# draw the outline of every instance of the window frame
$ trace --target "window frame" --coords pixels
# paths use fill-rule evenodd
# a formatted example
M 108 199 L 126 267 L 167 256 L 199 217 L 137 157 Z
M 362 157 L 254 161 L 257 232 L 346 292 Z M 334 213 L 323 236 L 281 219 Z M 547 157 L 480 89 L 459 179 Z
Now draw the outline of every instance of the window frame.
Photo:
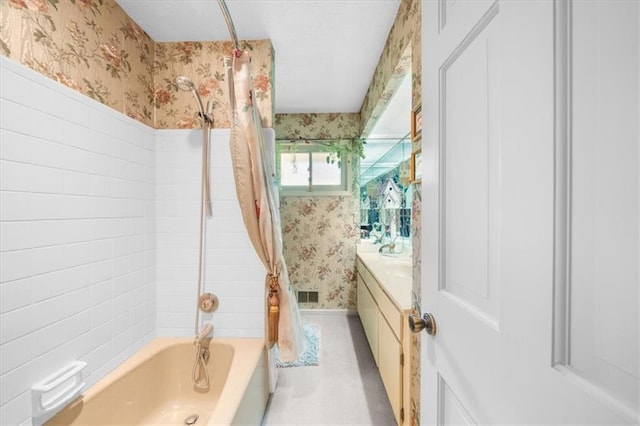
M 351 195 L 352 189 L 351 175 L 352 161 L 351 154 L 347 153 L 343 153 L 341 158 L 342 162 L 340 169 L 341 173 L 341 185 L 313 185 L 313 167 L 312 154 L 317 153 L 331 153 L 330 149 L 325 144 L 314 142 L 300 144 L 302 143 L 280 142 L 278 146 L 276 157 L 276 172 L 278 185 L 281 195 L 288 196 L 336 196 Z M 294 154 L 307 155 L 310 167 L 310 181 L 308 185 L 283 185 L 281 173 L 282 163 L 282 154 L 290 154 Z

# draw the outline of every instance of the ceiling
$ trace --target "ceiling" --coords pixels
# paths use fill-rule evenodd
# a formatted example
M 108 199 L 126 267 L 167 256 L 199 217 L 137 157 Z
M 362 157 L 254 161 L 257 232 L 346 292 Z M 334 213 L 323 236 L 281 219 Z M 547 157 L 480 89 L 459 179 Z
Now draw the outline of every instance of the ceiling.
M 276 53 L 275 104 L 277 113 L 300 113 L 359 112 L 397 11 L 399 0 L 226 0 L 239 40 L 271 39 Z M 229 33 L 216 0 L 115 0 L 155 41 L 207 41 L 230 40 Z

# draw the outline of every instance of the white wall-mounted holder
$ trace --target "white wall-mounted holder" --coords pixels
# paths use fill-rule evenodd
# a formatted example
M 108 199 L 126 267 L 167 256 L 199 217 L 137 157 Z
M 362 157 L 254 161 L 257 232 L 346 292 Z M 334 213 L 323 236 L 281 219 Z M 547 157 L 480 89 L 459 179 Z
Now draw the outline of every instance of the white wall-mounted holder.
M 83 361 L 74 361 L 36 384 L 31 388 L 32 398 L 32 416 L 34 419 L 46 416 L 45 420 L 51 417 L 72 401 L 81 393 L 86 384 L 82 381 L 82 370 L 86 367 L 87 363 Z

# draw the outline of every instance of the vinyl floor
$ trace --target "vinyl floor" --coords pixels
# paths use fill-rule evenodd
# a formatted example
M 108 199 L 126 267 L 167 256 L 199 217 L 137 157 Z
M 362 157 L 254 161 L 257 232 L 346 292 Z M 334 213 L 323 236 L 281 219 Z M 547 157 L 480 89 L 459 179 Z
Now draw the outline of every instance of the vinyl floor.
M 279 369 L 279 378 L 276 390 L 267 408 L 263 425 L 268 426 L 283 426 L 314 425 L 319 426 L 340 425 L 363 426 L 367 425 L 391 426 L 396 425 L 390 404 L 358 316 L 352 315 L 321 313 L 303 312 L 303 322 L 319 324 L 321 331 L 320 366 L 285 368 Z

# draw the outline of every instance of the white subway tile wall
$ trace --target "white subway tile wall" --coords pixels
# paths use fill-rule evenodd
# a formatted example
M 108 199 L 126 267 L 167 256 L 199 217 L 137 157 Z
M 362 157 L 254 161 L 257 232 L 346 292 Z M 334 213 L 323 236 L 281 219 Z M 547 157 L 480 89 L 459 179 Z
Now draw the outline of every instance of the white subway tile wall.
M 162 336 L 192 336 L 194 332 L 198 268 L 199 222 L 201 183 L 201 130 L 157 130 L 156 135 L 156 164 L 157 290 L 158 334 Z M 215 294 L 220 300 L 220 307 L 212 314 L 203 314 L 203 319 L 214 324 L 214 335 L 218 337 L 262 337 L 264 333 L 264 283 L 265 271 L 252 246 L 246 232 L 236 195 L 229 146 L 230 131 L 226 129 L 214 129 L 211 133 L 210 169 L 211 177 L 212 215 L 206 222 L 206 280 L 203 284 L 203 290 Z M 273 143 L 275 136 L 271 129 L 265 129 L 265 138 Z
M 77 358 L 89 362 L 84 376 L 89 387 L 155 336 L 193 336 L 197 279 L 201 151 L 201 132 L 192 130 L 154 130 L 4 57 L 0 59 L 0 424 L 31 424 L 30 386 Z M 264 270 L 246 234 L 236 197 L 229 151 L 229 130 L 212 131 L 211 169 L 213 217 L 207 220 L 206 282 L 203 289 L 220 297 L 220 308 L 202 319 L 213 323 L 216 337 L 261 337 L 264 333 Z M 264 136 L 274 144 L 275 134 L 268 128 Z
M 156 335 L 155 171 L 154 130 L 1 56 L 0 115 L 0 425 L 31 423 L 30 387 L 75 359 L 88 361 L 84 376 L 88 386 L 94 383 Z

